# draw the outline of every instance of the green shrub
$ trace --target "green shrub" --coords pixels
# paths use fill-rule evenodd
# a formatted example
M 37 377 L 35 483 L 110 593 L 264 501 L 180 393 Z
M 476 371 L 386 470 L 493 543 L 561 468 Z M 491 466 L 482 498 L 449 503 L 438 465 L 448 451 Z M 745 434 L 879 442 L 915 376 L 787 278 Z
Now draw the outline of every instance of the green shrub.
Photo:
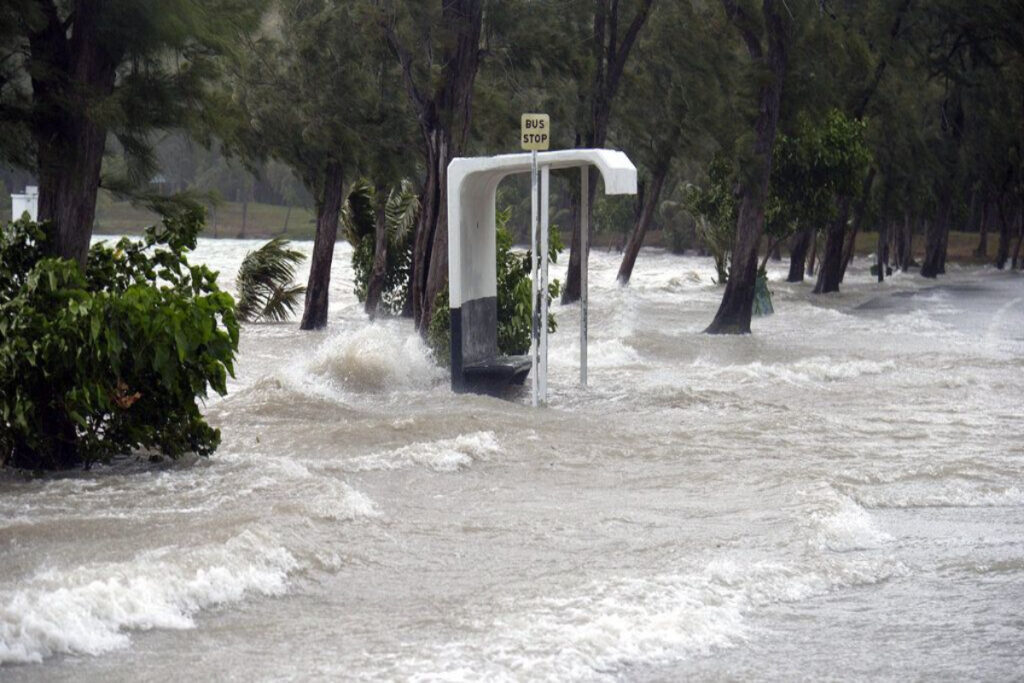
M 90 249 L 84 272 L 76 262 L 44 256 L 45 233 L 39 225 L 23 220 L 6 226 L 0 239 L 0 464 L 35 469 L 59 469 L 94 462 L 141 449 L 174 457 L 190 452 L 208 456 L 219 444 L 221 434 L 206 423 L 197 404 L 212 389 L 223 396 L 239 340 L 233 297 L 218 288 L 214 271 L 187 263 L 186 252 L 194 248 L 204 219 L 200 208 L 188 208 L 165 220 L 163 226 L 149 228 L 141 240 L 122 239 L 112 248 L 101 242 Z
M 531 340 L 532 317 L 531 296 L 532 291 L 531 270 L 531 253 L 513 253 L 513 240 L 507 226 L 511 212 L 508 208 L 497 213 L 496 253 L 497 257 L 497 341 L 499 353 L 503 355 L 523 355 L 529 351 Z M 446 365 L 450 363 L 450 305 L 448 288 L 444 287 L 435 300 L 433 314 L 428 329 L 427 342 L 439 363 Z M 549 260 L 554 263 L 563 248 L 558 229 L 552 226 L 549 243 Z M 556 279 L 548 283 L 548 304 L 561 293 L 561 283 Z M 547 323 L 549 332 L 556 332 L 557 326 L 554 315 L 549 312 Z

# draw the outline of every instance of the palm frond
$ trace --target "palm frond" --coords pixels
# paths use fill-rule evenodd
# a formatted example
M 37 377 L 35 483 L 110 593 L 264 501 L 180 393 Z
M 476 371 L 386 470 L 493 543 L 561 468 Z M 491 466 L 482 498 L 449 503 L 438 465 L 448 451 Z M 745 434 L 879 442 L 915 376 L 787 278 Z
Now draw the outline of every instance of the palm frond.
M 388 197 L 385 208 L 385 217 L 390 241 L 395 245 L 404 242 L 412 232 L 418 219 L 420 208 L 419 198 L 410 180 L 404 179 L 399 187 L 392 190 Z
M 306 259 L 303 253 L 289 248 L 289 241 L 277 236 L 262 247 L 246 254 L 236 279 L 238 298 L 236 314 L 240 321 L 253 322 L 263 320 L 284 321 L 293 313 L 306 288 L 292 284 L 296 265 Z
M 346 239 L 355 248 L 365 235 L 373 233 L 375 228 L 375 218 L 374 205 L 375 191 L 373 186 L 367 179 L 363 178 L 354 183 L 341 209 L 341 221 Z

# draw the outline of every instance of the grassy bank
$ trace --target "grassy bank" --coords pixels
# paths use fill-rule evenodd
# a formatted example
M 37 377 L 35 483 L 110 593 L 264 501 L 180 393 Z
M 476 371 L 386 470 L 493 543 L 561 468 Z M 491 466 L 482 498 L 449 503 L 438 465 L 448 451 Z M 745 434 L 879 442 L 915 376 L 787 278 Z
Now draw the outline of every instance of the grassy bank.
M 289 207 L 251 202 L 246 205 L 235 202 L 224 202 L 208 208 L 207 226 L 203 233 L 205 237 L 228 238 L 268 238 L 282 234 L 293 240 L 312 240 L 315 232 L 315 213 L 308 207 Z M 156 214 L 126 202 L 117 202 L 102 192 L 97 204 L 96 234 L 139 234 L 143 228 L 160 220 Z M 948 261 L 962 263 L 989 263 L 994 260 L 998 242 L 998 234 L 989 234 L 987 253 L 983 258 L 974 255 L 979 239 L 978 234 L 954 231 L 949 236 Z M 622 234 L 605 232 L 594 236 L 592 244 L 595 249 L 621 250 L 624 240 Z M 860 257 L 874 254 L 877 243 L 877 233 L 862 233 L 857 236 L 856 252 Z M 665 247 L 662 231 L 652 231 L 646 236 L 645 247 Z M 924 235 L 915 235 L 913 248 L 915 259 L 921 260 L 924 254 Z M 5 209 L 0 207 L 0 220 L 10 220 L 10 203 Z M 569 234 L 563 236 L 563 242 L 568 244 Z

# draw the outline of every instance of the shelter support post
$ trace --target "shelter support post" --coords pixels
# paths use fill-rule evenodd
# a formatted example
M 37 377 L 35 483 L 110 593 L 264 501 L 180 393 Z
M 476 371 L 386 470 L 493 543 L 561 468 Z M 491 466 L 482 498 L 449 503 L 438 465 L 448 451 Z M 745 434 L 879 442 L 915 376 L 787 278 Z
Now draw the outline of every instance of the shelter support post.
M 581 167 L 580 231 L 581 255 L 581 283 L 580 344 L 580 383 L 582 387 L 587 387 L 588 314 L 588 271 L 589 249 L 589 166 L 585 165 Z
M 540 369 L 539 373 L 540 391 L 540 401 L 547 402 L 548 350 L 548 292 L 549 246 L 550 242 L 549 229 L 549 200 L 550 166 L 542 166 L 541 171 L 541 192 L 540 197 L 541 209 L 540 213 L 541 235 L 540 255 L 541 259 L 540 288 Z
M 539 193 L 537 154 L 535 150 L 531 155 L 531 345 L 530 349 L 531 371 L 532 406 L 537 408 L 538 402 L 539 385 L 538 381 L 539 333 L 537 301 L 539 276 L 538 231 Z

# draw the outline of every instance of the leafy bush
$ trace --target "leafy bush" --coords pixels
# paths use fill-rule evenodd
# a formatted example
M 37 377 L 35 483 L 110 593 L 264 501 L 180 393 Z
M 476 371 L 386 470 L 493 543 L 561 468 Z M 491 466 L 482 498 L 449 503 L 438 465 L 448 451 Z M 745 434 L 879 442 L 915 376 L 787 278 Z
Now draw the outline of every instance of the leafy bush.
M 532 317 L 531 295 L 532 291 L 531 268 L 531 252 L 513 253 L 513 239 L 507 227 L 511 212 L 508 208 L 497 213 L 496 251 L 497 255 L 497 341 L 499 353 L 503 355 L 523 355 L 529 351 L 531 341 Z M 448 288 L 446 286 L 437 296 L 428 332 L 427 341 L 439 362 L 446 365 L 450 362 L 450 304 Z M 558 229 L 551 227 L 549 243 L 549 260 L 554 264 L 563 248 Z M 561 283 L 555 278 L 548 284 L 548 303 L 561 294 Z M 554 315 L 549 312 L 547 323 L 549 332 L 556 332 L 557 326 Z
M 685 201 L 686 209 L 696 218 L 696 233 L 714 258 L 718 284 L 726 285 L 737 216 L 737 208 L 732 188 L 735 183 L 735 173 L 731 161 L 721 156 L 716 156 L 708 167 L 709 185 L 705 188 L 691 186 L 687 189 Z
M 7 225 L 0 238 L 0 464 L 35 469 L 65 468 L 143 449 L 176 457 L 189 451 L 208 456 L 219 445 L 220 433 L 205 422 L 197 403 L 211 388 L 223 396 L 237 347 L 238 333 L 233 297 L 217 288 L 216 275 L 204 266 L 189 265 L 185 253 L 194 248 L 203 222 L 202 209 L 190 208 L 164 220 L 163 226 L 149 228 L 141 240 L 122 239 L 112 248 L 103 243 L 92 246 L 84 272 L 77 262 L 44 256 L 45 231 L 27 220 Z
M 406 301 L 412 253 L 412 236 L 420 208 L 418 197 L 410 181 L 404 180 L 399 187 L 391 190 L 385 200 L 384 216 L 388 239 L 386 274 L 379 309 L 395 314 L 401 313 Z M 347 239 L 353 247 L 352 262 L 356 297 L 361 302 L 365 302 L 370 278 L 373 268 L 376 245 L 375 234 L 377 191 L 367 180 L 360 180 L 352 189 L 342 212 L 342 219 Z
M 261 320 L 283 321 L 293 314 L 300 298 L 306 291 L 305 287 L 293 284 L 295 266 L 306 258 L 300 251 L 289 249 L 289 241 L 281 237 L 276 237 L 257 250 L 246 253 L 235 282 L 239 297 L 236 312 L 237 318 L 244 322 L 255 322 Z

